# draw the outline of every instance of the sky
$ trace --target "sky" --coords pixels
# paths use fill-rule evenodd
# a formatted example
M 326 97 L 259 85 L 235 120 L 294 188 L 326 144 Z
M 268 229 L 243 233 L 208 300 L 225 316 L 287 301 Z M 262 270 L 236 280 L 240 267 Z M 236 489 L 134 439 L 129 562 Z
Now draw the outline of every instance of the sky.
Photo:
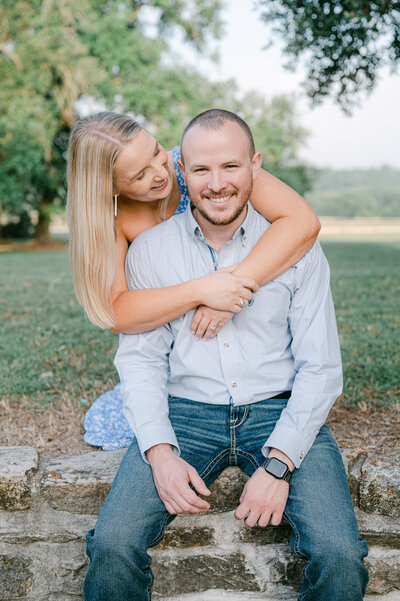
M 384 73 L 372 94 L 363 99 L 349 118 L 329 98 L 316 108 L 311 108 L 309 102 L 303 94 L 301 84 L 304 72 L 300 66 L 294 73 L 284 69 L 285 58 L 281 52 L 279 40 L 269 49 L 263 50 L 269 35 L 267 25 L 261 21 L 259 14 L 252 9 L 253 0 L 229 0 L 222 14 L 225 25 L 225 35 L 216 47 L 220 55 L 219 65 L 203 59 L 191 52 L 189 48 L 185 48 L 185 61 L 192 61 L 212 79 L 235 78 L 241 91 L 257 90 L 265 95 L 267 99 L 282 93 L 295 94 L 300 124 L 311 132 L 307 144 L 300 152 L 300 157 L 311 165 L 341 169 L 379 167 L 385 164 L 400 169 L 400 110 L 400 73 L 391 76 L 389 72 Z M 176 49 L 181 48 L 177 41 Z

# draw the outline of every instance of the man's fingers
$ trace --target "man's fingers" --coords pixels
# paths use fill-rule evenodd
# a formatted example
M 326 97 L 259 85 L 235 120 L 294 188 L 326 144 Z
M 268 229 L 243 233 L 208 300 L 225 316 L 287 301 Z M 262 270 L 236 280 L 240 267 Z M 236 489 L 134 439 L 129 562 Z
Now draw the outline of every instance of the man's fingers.
M 190 477 L 190 481 L 198 493 L 207 496 L 212 493 L 211 492 L 207 487 L 205 483 L 201 477 L 199 475 L 195 469 L 191 469 L 189 473 Z
M 188 484 L 184 489 L 180 490 L 180 493 L 186 503 L 193 509 L 199 511 L 206 511 L 209 507 L 209 503 L 205 500 L 198 496 L 192 489 Z
M 278 526 L 281 523 L 283 514 L 278 512 L 274 512 L 276 513 L 273 513 L 269 521 L 270 524 L 274 526 Z
M 174 500 L 169 498 L 170 499 L 162 499 L 167 511 L 172 515 L 176 515 L 176 514 L 180 513 L 180 511 L 179 507 Z
M 203 336 L 203 340 L 208 340 L 216 335 L 220 330 L 223 324 L 217 323 L 219 324 L 215 324 L 212 322 L 210 322 Z
M 208 504 L 198 497 L 189 489 L 193 493 L 194 497 L 195 497 L 193 501 L 189 501 L 187 497 L 189 496 L 186 490 L 185 492 L 185 496 L 181 495 L 177 501 L 180 509 L 180 513 L 199 513 L 203 511 L 208 508 Z M 206 507 L 204 507 L 198 503 L 198 498 L 203 505 L 205 503 Z
M 249 527 L 254 527 L 257 523 L 259 519 L 260 515 L 259 511 L 253 509 L 244 521 L 244 524 Z
M 152 466 L 156 485 L 158 493 L 168 512 L 172 514 L 187 513 L 198 513 L 206 510 L 210 507 L 207 501 L 196 495 L 196 490 L 205 496 L 211 493 L 194 468 L 182 459 L 172 454 L 168 464 L 163 464 L 159 470 L 154 465 L 154 460 Z M 193 491 L 192 484 L 196 489 Z
M 197 496 L 193 490 L 187 485 L 179 491 L 177 491 L 174 497 L 174 501 L 178 508 L 180 513 L 198 513 L 204 511 L 209 508 L 209 504 L 204 500 Z
M 210 494 L 210 492 L 203 481 L 194 469 L 188 470 L 189 482 L 185 481 L 175 488 L 173 492 L 170 490 L 167 494 L 164 503 L 167 508 L 167 502 L 172 508 L 174 513 L 198 513 L 207 510 L 209 507 L 209 503 L 200 497 L 193 491 L 189 485 L 190 481 L 198 492 L 204 495 Z
M 196 328 L 194 332 L 196 339 L 200 339 L 204 334 L 208 327 L 211 320 L 207 317 L 202 317 Z M 193 328 L 190 329 L 193 331 Z
M 215 336 L 219 333 L 222 328 L 229 320 L 229 318 L 223 317 L 224 318 L 219 318 L 219 320 L 217 324 L 214 319 L 214 321 L 210 323 L 203 337 L 206 340 Z
M 250 509 L 248 504 L 246 502 L 242 502 L 237 508 L 235 511 L 234 516 L 237 520 L 241 520 L 244 519 L 249 512 Z
M 270 522 L 271 513 L 270 510 L 265 510 L 260 516 L 258 520 L 258 525 L 261 527 L 266 527 Z
M 257 524 L 262 527 L 268 526 L 268 522 L 275 527 L 281 523 L 282 517 L 287 500 L 289 486 L 286 482 L 277 480 L 268 474 L 262 468 L 258 468 L 246 483 L 240 498 L 240 504 L 235 512 L 235 518 L 239 520 L 244 519 L 245 525 L 251 527 Z
M 283 513 L 278 511 L 271 513 L 271 509 L 266 509 L 261 515 L 258 520 L 258 525 L 261 527 L 265 527 L 269 524 L 273 526 L 277 526 L 281 523 L 282 519 Z
M 192 320 L 190 328 L 191 332 L 194 334 L 203 316 L 201 311 L 197 310 Z
M 199 509 L 191 505 L 181 493 L 176 490 L 173 495 L 168 494 L 162 498 L 162 500 L 168 512 L 174 515 L 178 514 L 185 513 L 199 512 Z M 189 487 L 188 488 L 190 492 L 192 492 Z

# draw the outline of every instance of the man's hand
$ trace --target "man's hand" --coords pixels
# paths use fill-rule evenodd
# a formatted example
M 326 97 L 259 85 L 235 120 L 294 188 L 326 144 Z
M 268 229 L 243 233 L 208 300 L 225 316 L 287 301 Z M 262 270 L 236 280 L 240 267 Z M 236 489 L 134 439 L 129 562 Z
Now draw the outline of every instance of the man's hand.
M 229 320 L 233 317 L 234 313 L 226 311 L 221 311 L 207 307 L 204 305 L 200 305 L 196 311 L 191 324 L 190 329 L 195 336 L 197 340 L 201 338 L 205 340 L 215 336 Z
M 206 501 L 197 496 L 195 492 L 190 488 L 189 483 L 202 495 L 209 495 L 210 493 L 204 482 L 193 467 L 175 454 L 169 444 L 161 444 L 151 447 L 146 453 L 147 457 L 153 471 L 153 476 L 158 493 L 166 508 L 170 514 L 191 513 L 199 513 L 206 510 L 210 507 Z
M 235 518 L 239 520 L 245 519 L 245 524 L 250 527 L 257 525 L 264 527 L 270 524 L 276 526 L 280 524 L 287 501 L 289 489 L 289 485 L 286 481 L 275 478 L 266 472 L 264 468 L 260 467 L 254 473 L 245 485 L 240 499 L 240 503 L 235 512 Z M 293 464 L 289 458 L 278 450 L 272 449 L 268 457 L 276 457 L 287 463 L 290 469 L 293 469 Z

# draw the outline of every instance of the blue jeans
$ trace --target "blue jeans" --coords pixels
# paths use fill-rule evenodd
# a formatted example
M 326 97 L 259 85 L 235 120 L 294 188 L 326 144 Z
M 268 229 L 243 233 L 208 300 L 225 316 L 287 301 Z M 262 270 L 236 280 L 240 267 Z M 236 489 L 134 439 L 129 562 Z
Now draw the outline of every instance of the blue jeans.
M 292 529 L 291 546 L 294 553 L 308 561 L 304 571 L 304 578 L 299 601 L 362 601 L 368 581 L 368 573 L 362 561 L 367 554 L 367 544 L 359 535 L 344 468 L 338 447 L 328 427 L 324 424 L 299 469 L 295 470 L 290 485 L 285 515 Z M 146 550 L 161 541 L 167 524 L 174 518 L 167 512 L 155 488 L 151 467 L 143 461 L 135 440 L 126 453 L 100 514 L 96 527 L 87 533 L 87 554 L 91 560 L 84 585 L 85 601 L 150 601 L 153 579 L 150 566 L 151 559 Z M 288 401 L 281 399 L 271 399 L 241 407 L 208 405 L 184 399 L 170 398 L 170 419 L 180 445 L 182 458 L 194 467 L 209 486 L 228 465 L 238 466 L 250 477 L 263 460 L 261 449 Z

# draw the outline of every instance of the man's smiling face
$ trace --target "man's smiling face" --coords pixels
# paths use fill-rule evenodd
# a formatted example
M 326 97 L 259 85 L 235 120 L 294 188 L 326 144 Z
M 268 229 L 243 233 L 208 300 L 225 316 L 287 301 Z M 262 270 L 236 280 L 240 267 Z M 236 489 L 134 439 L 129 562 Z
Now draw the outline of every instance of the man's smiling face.
M 182 147 L 182 165 L 190 197 L 199 212 L 206 220 L 215 225 L 228 225 L 237 219 L 242 213 L 245 207 L 251 191 L 253 179 L 253 173 L 258 169 L 261 158 L 258 152 L 250 159 L 248 138 L 242 128 L 236 123 L 232 121 L 226 121 L 222 126 L 216 129 L 207 129 L 199 125 L 194 125 L 185 135 Z

